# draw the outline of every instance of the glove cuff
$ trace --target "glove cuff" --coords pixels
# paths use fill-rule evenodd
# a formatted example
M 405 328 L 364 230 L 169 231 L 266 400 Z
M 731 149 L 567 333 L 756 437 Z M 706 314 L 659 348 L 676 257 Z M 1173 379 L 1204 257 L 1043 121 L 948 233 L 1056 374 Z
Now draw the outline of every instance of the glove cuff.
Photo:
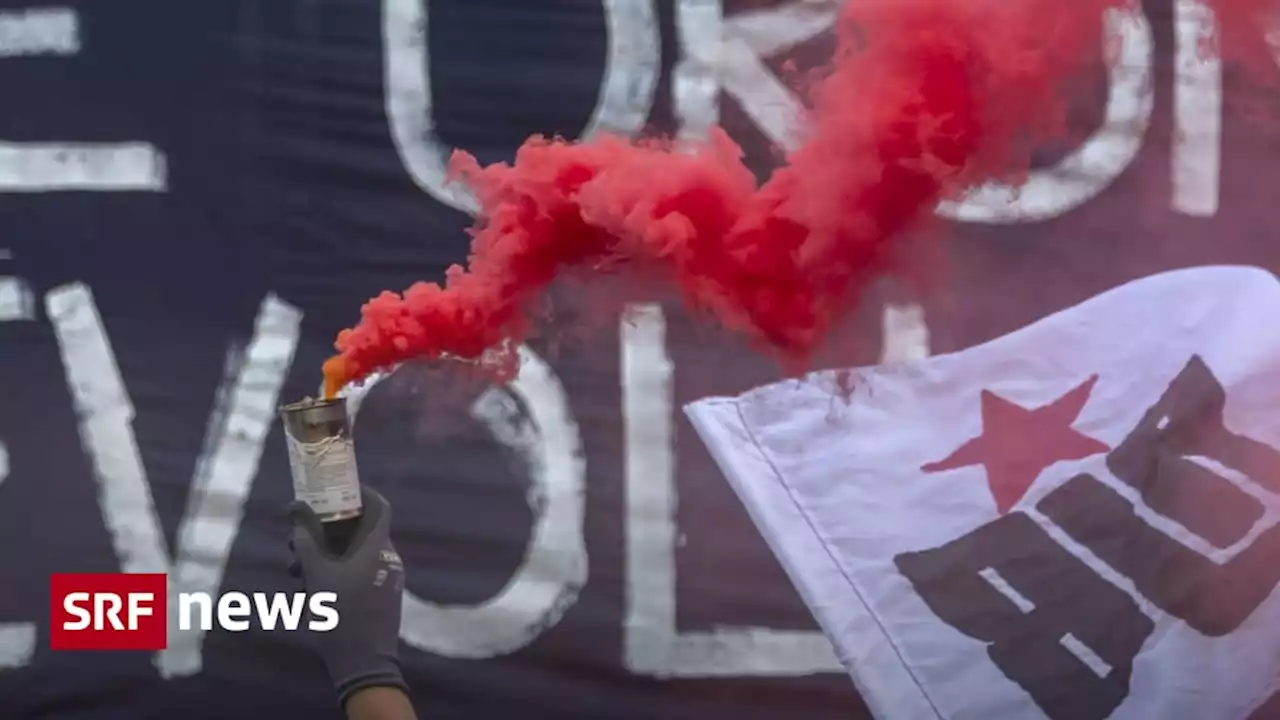
M 378 671 L 374 671 L 353 676 L 335 682 L 340 706 L 344 708 L 351 697 L 358 691 L 374 687 L 393 687 L 399 689 L 408 695 L 410 691 L 399 669 L 393 663 L 390 666 Z

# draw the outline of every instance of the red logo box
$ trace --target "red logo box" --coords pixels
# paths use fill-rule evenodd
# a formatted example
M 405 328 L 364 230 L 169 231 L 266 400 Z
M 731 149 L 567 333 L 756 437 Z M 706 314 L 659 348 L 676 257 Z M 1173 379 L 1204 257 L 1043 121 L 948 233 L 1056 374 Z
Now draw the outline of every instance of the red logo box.
M 167 646 L 167 576 L 163 574 L 53 574 L 50 578 L 50 646 L 52 650 L 160 650 Z

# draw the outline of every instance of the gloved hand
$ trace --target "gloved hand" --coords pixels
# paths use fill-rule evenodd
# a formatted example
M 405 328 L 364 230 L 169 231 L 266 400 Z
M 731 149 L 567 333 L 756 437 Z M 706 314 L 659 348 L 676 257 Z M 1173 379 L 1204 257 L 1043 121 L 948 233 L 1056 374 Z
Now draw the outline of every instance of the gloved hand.
M 362 488 L 363 511 L 350 543 L 339 557 L 326 546 L 323 524 L 309 506 L 302 502 L 294 502 L 289 508 L 294 527 L 290 546 L 295 556 L 295 571 L 300 571 L 307 593 L 332 592 L 338 597 L 333 606 L 339 614 L 339 625 L 331 631 L 311 633 L 344 706 L 351 695 L 358 690 L 376 686 L 390 686 L 408 690 L 398 663 L 398 647 L 405 568 L 390 540 L 391 511 L 388 502 L 372 489 Z

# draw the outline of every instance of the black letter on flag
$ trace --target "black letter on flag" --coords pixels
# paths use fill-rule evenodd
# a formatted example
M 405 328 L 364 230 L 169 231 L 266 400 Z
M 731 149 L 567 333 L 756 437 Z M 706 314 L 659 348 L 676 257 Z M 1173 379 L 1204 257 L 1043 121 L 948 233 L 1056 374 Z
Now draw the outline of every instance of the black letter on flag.
M 1108 456 L 1108 466 L 1114 476 L 1140 492 L 1146 505 L 1221 549 L 1241 541 L 1265 511 L 1260 501 L 1236 488 L 1232 483 L 1187 456 L 1203 456 L 1277 489 L 1268 474 L 1280 466 L 1280 455 L 1264 444 L 1227 431 L 1224 420 L 1226 390 L 1199 356 L 1193 356 L 1155 405 L 1151 407 L 1132 433 Z
M 1108 717 L 1128 695 L 1133 661 L 1154 625 L 1130 597 L 1065 550 L 1025 514 L 1013 512 L 938 548 L 896 556 L 895 564 L 937 616 L 962 633 L 988 643 L 988 655 L 1008 678 L 1022 687 L 1048 716 L 1056 720 L 1101 720 Z M 991 569 L 1032 606 L 1025 610 L 982 575 Z M 1111 668 L 1100 673 L 1068 646 L 1068 637 L 1084 647 Z
M 1270 595 L 1280 578 L 1280 525 L 1263 532 L 1252 544 L 1221 565 L 1145 522 L 1135 514 L 1133 504 L 1092 476 L 1082 474 L 1075 477 L 1042 499 L 1036 507 L 1064 531 L 1134 583 L 1139 592 L 1157 606 L 1207 636 L 1221 636 L 1232 632 Z

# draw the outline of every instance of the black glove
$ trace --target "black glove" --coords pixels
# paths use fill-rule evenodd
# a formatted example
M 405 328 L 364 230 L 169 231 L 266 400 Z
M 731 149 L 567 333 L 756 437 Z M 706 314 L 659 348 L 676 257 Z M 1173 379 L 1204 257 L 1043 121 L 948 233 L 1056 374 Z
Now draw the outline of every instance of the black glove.
M 343 705 L 356 690 L 378 686 L 399 687 L 407 693 L 408 689 L 398 664 L 398 647 L 405 568 L 390 540 L 391 507 L 382 496 L 365 487 L 362 491 L 363 511 L 351 541 L 342 554 L 338 556 L 326 546 L 323 524 L 309 506 L 302 502 L 294 502 L 289 508 L 294 527 L 290 544 L 308 593 L 331 592 L 338 598 L 333 605 L 339 615 L 339 625 L 331 631 L 312 633 Z

